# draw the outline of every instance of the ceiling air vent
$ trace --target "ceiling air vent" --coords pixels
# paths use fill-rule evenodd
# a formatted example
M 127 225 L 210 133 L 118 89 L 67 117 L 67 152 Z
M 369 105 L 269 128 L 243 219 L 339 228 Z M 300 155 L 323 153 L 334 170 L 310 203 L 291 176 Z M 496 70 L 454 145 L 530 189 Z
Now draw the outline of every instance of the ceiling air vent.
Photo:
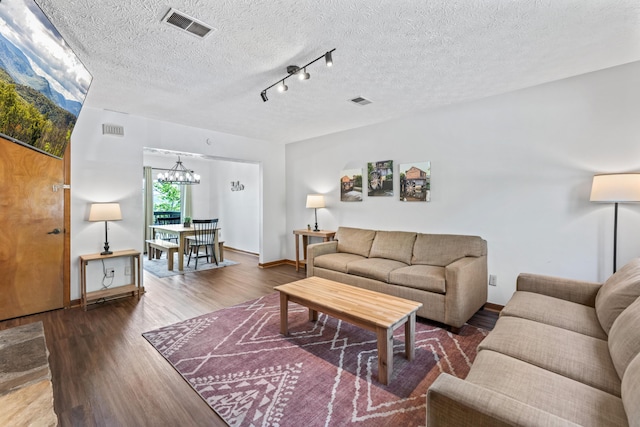
M 362 106 L 373 103 L 369 100 L 363 97 L 357 97 L 350 100 L 350 102 L 352 102 L 358 105 Z
M 204 39 L 213 29 L 208 25 L 172 8 L 171 8 L 162 20 L 164 22 L 180 29 L 190 34 Z

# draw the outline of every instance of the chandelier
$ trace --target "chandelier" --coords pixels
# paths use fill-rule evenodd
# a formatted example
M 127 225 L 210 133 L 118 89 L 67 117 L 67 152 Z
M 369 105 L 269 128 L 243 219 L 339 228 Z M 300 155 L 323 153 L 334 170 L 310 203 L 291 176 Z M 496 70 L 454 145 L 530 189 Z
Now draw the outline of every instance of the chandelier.
M 177 163 L 170 169 L 164 172 L 160 172 L 157 177 L 158 182 L 165 183 L 183 184 L 185 185 L 200 184 L 200 175 L 194 173 L 194 171 L 186 169 L 182 163 L 179 156 Z

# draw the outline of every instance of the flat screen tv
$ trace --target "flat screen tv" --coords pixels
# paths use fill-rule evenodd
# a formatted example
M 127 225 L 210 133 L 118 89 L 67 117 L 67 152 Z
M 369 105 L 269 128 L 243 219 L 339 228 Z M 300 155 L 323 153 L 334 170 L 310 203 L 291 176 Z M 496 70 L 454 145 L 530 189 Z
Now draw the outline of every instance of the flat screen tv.
M 92 79 L 90 74 L 34 0 L 0 0 L 0 134 L 7 139 L 55 157 L 62 158 L 86 96 Z

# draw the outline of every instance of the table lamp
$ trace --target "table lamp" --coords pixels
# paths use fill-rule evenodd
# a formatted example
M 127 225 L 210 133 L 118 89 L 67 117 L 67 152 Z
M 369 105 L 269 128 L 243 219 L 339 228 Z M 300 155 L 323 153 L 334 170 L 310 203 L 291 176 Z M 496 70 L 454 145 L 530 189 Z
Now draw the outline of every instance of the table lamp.
M 108 230 L 107 221 L 115 221 L 122 220 L 121 210 L 119 203 L 95 203 L 91 205 L 88 221 L 94 222 L 99 221 L 105 221 L 105 239 L 104 250 L 100 255 L 111 255 L 113 252 L 109 250 L 108 235 Z
M 325 206 L 324 196 L 319 194 L 312 194 L 308 195 L 307 194 L 306 208 L 314 208 L 315 218 L 315 227 L 313 231 L 320 231 L 318 227 L 317 216 L 317 208 L 324 208 Z
M 594 175 L 593 180 L 590 201 L 595 202 L 610 203 L 614 203 L 614 229 L 613 252 L 613 272 L 616 273 L 617 231 L 618 203 L 640 202 L 640 173 L 622 173 L 618 174 L 604 174 Z

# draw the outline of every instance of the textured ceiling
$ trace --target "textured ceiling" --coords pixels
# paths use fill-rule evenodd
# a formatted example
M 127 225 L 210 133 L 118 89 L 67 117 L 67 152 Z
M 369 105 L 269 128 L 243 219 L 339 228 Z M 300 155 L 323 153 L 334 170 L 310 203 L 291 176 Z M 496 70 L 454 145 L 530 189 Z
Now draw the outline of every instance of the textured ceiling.
M 286 143 L 388 120 L 448 104 L 477 99 L 640 60 L 640 3 L 636 0 L 300 0 L 175 0 L 170 3 L 159 0 L 134 1 L 110 0 L 36 0 L 94 77 L 85 105 L 234 134 Z M 334 66 L 328 69 L 321 60 L 309 67 L 310 80 L 289 79 L 287 93 L 268 92 L 269 102 L 261 102 L 260 91 L 285 76 L 287 64 L 303 65 L 334 47 Z M 160 21 L 172 7 L 212 26 L 216 31 L 201 40 Z M 354 105 L 347 100 L 360 95 L 374 101 L 366 106 Z

